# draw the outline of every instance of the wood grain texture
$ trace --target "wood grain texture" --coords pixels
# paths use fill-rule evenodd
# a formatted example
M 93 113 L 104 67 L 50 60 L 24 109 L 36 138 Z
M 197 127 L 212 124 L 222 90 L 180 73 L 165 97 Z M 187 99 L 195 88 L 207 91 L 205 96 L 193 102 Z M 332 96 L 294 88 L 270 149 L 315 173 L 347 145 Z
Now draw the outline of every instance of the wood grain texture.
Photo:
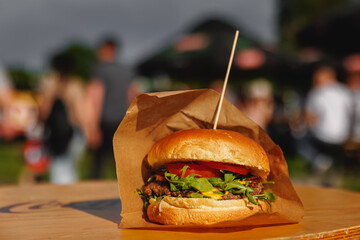
M 293 224 L 265 227 L 251 228 L 210 229 L 205 230 L 197 229 L 179 230 L 119 229 L 121 205 L 116 182 L 86 182 L 68 186 L 41 185 L 25 187 L 16 186 L 0 187 L 0 239 L 170 239 L 174 240 L 179 239 L 256 239 L 260 238 L 303 239 L 332 239 L 337 238 L 360 239 L 360 194 L 337 189 L 329 189 L 301 186 L 295 186 L 297 191 L 305 206 L 305 216 L 299 224 Z

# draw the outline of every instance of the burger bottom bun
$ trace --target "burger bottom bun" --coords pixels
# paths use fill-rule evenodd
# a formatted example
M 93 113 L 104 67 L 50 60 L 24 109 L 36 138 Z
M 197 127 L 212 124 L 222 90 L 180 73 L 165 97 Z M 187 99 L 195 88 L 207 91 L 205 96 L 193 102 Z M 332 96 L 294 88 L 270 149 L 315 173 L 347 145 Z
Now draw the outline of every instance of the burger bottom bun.
M 218 200 L 203 198 L 186 198 L 166 197 L 160 201 L 150 199 L 150 204 L 147 210 L 147 214 L 150 221 L 170 225 L 188 225 L 192 224 L 201 225 L 208 225 L 226 221 L 243 219 L 258 213 L 263 213 L 268 210 L 268 206 L 264 201 L 260 201 L 258 205 L 251 204 L 247 199 L 231 200 Z

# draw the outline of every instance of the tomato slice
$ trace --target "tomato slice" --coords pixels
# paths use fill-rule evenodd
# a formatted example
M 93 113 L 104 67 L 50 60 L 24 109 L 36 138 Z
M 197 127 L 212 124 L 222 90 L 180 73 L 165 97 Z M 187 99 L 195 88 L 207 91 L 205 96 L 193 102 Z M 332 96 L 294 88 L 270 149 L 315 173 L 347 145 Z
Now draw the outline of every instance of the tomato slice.
M 179 171 L 186 165 L 190 167 L 186 170 L 184 177 L 185 177 L 191 174 L 196 174 L 200 175 L 199 177 L 207 178 L 216 177 L 220 177 L 220 173 L 218 169 L 212 168 L 204 165 L 200 165 L 195 163 L 170 163 L 165 166 L 169 172 L 178 175 L 180 178 L 182 174 L 183 173 Z
M 250 170 L 246 167 L 237 165 L 230 164 L 218 162 L 211 162 L 199 161 L 198 164 L 201 165 L 216 169 L 224 170 L 245 175 L 249 174 Z

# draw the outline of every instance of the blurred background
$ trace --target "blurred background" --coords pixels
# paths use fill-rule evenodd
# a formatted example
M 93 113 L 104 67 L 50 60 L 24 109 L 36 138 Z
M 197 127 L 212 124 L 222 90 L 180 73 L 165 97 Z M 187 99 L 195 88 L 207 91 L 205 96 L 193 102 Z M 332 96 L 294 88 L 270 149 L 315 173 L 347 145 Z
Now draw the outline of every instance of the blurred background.
M 50 1 L 42 0 L 22 1 L 0 0 L 0 185 L 44 183 L 65 184 L 94 179 L 116 179 L 115 166 L 111 143 L 112 136 L 131 102 L 138 94 L 145 92 L 206 88 L 221 91 L 236 28 L 240 32 L 226 96 L 231 102 L 261 126 L 283 150 L 288 163 L 290 176 L 294 183 L 336 187 L 360 191 L 360 81 L 360 0 L 272 0 L 176 1 L 172 0 L 134 1 L 126 0 Z

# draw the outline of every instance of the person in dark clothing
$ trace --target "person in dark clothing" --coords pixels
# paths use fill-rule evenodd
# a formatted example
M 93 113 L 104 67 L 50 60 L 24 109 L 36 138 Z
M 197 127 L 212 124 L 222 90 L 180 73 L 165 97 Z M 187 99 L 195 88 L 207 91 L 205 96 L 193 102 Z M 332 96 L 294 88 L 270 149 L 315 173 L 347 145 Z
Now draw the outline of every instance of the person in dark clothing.
M 133 76 L 132 71 L 116 61 L 117 43 L 111 39 L 106 39 L 99 47 L 97 51 L 99 61 L 94 70 L 93 80 L 90 82 L 88 90 L 90 100 L 91 108 L 93 112 L 88 134 L 88 143 L 91 148 L 95 150 L 94 165 L 92 175 L 93 179 L 98 179 L 102 177 L 102 173 L 106 154 L 110 152 L 112 153 L 112 138 L 119 124 L 125 115 L 128 105 L 128 89 Z
M 52 71 L 43 77 L 43 81 L 39 88 L 39 93 L 42 99 L 39 109 L 40 119 L 44 122 L 45 130 L 43 142 L 46 149 L 51 156 L 51 162 L 49 172 L 50 182 L 54 184 L 70 184 L 79 180 L 78 162 L 82 153 L 85 148 L 85 139 L 84 135 L 86 124 L 87 115 L 84 111 L 85 105 L 85 86 L 82 80 L 75 74 L 74 69 L 77 63 L 71 54 L 61 52 L 53 57 L 51 61 Z

